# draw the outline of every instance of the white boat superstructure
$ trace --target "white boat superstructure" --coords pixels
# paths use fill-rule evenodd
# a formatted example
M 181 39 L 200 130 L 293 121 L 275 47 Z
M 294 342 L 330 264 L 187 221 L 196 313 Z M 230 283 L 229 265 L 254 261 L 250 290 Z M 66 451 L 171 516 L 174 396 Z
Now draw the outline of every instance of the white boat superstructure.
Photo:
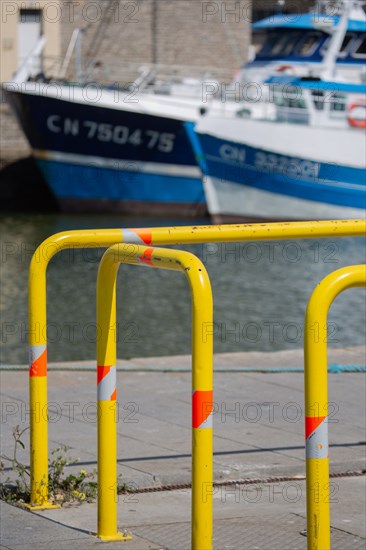
M 359 83 L 366 82 L 366 16 L 364 8 L 365 0 L 340 0 L 335 2 L 319 1 L 309 13 L 278 14 L 253 24 L 253 33 L 263 35 L 260 47 L 254 59 L 245 65 L 237 73 L 237 80 L 243 83 L 254 82 L 264 82 L 270 76 L 276 74 L 286 74 L 299 77 L 307 76 L 320 77 L 327 80 L 338 79 L 349 82 Z

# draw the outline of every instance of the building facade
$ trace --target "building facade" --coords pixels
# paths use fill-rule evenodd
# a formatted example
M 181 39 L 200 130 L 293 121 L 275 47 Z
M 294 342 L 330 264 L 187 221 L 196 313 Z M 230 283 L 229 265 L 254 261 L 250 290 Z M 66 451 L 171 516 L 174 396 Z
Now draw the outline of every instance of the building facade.
M 0 69 L 0 83 L 11 80 L 14 73 L 23 64 L 42 35 L 46 35 L 46 43 L 43 55 L 50 57 L 56 57 L 61 55 L 61 30 L 60 3 L 46 0 L 2 0 L 1 5 L 0 36 L 1 36 L 0 51 L 1 60 Z
M 36 45 L 41 35 L 45 35 L 47 40 L 44 50 L 44 55 L 50 58 L 56 58 L 61 55 L 61 31 L 60 6 L 59 2 L 51 2 L 47 0 L 2 0 L 0 6 L 1 11 L 0 28 L 0 84 L 11 81 L 15 72 L 22 66 Z M 18 158 L 28 155 L 30 150 L 27 142 L 23 135 L 15 118 L 5 102 L 5 98 L 2 93 L 0 107 L 0 168 Z

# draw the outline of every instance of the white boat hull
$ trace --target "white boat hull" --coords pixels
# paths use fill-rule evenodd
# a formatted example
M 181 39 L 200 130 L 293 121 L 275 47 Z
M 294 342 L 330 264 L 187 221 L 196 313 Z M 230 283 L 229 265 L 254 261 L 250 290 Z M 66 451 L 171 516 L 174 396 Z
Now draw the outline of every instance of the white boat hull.
M 358 219 L 365 217 L 365 209 L 350 208 L 311 201 L 268 192 L 245 185 L 240 185 L 216 178 L 206 177 L 204 183 L 205 192 L 210 215 L 214 223 L 220 223 L 240 221 L 263 220 L 281 220 L 332 219 Z

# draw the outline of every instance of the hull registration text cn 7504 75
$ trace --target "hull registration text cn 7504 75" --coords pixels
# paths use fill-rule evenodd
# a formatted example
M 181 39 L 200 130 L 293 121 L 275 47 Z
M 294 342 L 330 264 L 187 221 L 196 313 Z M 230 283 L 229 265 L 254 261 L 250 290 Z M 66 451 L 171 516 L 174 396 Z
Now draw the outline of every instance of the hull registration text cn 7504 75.
M 164 153 L 169 153 L 173 151 L 174 145 L 175 135 L 171 133 L 159 132 L 155 130 L 135 128 L 130 128 L 123 125 L 114 125 L 107 123 L 101 123 L 90 120 L 82 120 L 67 118 L 62 119 L 59 115 L 50 115 L 47 120 L 47 126 L 48 130 L 54 133 L 68 135 L 78 137 L 83 137 L 87 140 L 95 140 L 106 143 L 110 142 L 119 145 L 130 145 L 138 147 L 142 146 L 148 149 L 155 149 Z

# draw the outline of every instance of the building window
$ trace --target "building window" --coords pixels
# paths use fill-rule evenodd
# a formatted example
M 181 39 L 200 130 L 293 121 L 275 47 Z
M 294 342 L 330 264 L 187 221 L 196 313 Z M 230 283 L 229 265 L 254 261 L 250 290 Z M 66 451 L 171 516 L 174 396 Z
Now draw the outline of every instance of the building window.
M 20 9 L 20 22 L 23 23 L 40 23 L 42 19 L 42 10 L 38 9 Z

